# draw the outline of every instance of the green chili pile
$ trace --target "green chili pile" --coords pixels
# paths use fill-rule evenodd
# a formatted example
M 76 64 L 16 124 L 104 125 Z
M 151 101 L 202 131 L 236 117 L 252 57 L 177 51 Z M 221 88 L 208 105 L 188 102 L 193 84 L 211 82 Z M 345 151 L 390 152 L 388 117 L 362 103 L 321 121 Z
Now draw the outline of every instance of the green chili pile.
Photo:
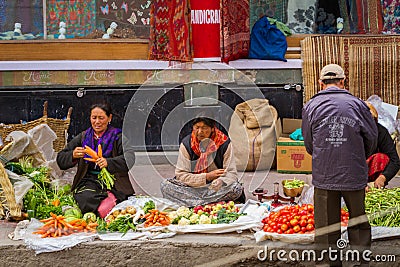
M 365 209 L 371 226 L 400 227 L 400 188 L 382 189 L 371 188 L 371 190 L 366 194 L 365 201 Z

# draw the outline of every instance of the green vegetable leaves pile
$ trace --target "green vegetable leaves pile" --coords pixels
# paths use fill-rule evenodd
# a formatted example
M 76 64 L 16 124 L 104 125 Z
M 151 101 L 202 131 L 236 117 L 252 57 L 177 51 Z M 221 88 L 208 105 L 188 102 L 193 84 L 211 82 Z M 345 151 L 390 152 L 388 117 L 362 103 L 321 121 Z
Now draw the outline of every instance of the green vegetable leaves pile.
M 113 221 L 108 224 L 103 220 L 99 218 L 98 221 L 99 227 L 98 225 L 97 230 L 100 232 L 104 232 L 108 231 L 113 232 L 120 232 L 124 234 L 124 235 L 131 229 L 136 232 L 136 227 L 133 221 L 134 218 L 130 215 L 128 213 L 127 215 L 123 215 L 118 217 Z
M 28 190 L 23 200 L 23 207 L 25 211 L 33 211 L 33 217 L 40 219 L 44 219 L 50 217 L 51 212 L 57 215 L 62 215 L 62 206 L 66 205 L 73 206 L 77 206 L 77 205 L 71 193 L 70 185 L 66 185 L 63 187 L 53 187 L 50 181 L 49 176 L 50 170 L 46 167 L 33 167 L 32 164 L 33 159 L 30 157 L 24 157 L 19 160 L 19 162 L 8 162 L 4 167 L 20 175 L 25 176 L 34 183 L 32 188 Z

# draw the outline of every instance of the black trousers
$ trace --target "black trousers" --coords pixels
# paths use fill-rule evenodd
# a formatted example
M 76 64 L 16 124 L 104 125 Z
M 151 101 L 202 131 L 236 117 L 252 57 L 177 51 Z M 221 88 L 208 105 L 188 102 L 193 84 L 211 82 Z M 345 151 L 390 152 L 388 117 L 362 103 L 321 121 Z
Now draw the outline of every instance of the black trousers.
M 93 212 L 99 215 L 97 209 L 103 199 L 105 199 L 108 195 L 106 189 L 101 186 L 96 176 L 89 176 L 82 179 L 74 193 L 74 197 L 77 203 L 83 214 L 87 212 Z M 117 199 L 117 204 L 127 199 L 127 197 L 123 192 L 117 191 L 114 187 L 110 191 L 114 194 Z
M 368 265 L 362 258 L 363 251 L 370 250 L 371 244 L 371 227 L 365 212 L 365 189 L 354 191 L 334 191 L 314 188 L 314 206 L 315 234 L 315 242 L 317 250 L 332 249 L 339 250 L 343 249 L 343 242 L 339 245 L 341 234 L 341 228 L 340 224 L 341 220 L 341 196 L 343 198 L 350 214 L 349 224 L 347 229 L 349 241 L 350 249 L 359 251 L 360 261 L 365 264 Z M 340 260 L 333 261 L 326 256 L 324 262 L 330 262 L 330 266 L 341 266 Z

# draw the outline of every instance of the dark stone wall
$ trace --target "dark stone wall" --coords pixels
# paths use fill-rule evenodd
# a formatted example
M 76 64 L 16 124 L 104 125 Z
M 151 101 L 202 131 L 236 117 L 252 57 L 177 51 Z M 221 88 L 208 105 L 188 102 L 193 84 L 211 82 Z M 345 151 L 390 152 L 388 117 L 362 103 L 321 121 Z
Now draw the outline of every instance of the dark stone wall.
M 85 88 L 82 98 L 77 96 L 78 88 L 58 89 L 50 89 L 36 88 L 0 91 L 0 123 L 18 123 L 21 121 L 30 121 L 38 118 L 43 115 L 43 103 L 48 100 L 48 116 L 52 118 L 56 118 L 60 119 L 65 118 L 69 107 L 73 107 L 69 132 L 69 140 L 81 131 L 89 127 L 89 108 L 92 104 L 105 101 L 110 102 L 114 110 L 114 115 L 112 124 L 117 127 L 122 127 L 125 112 L 133 96 L 138 88 L 136 87 L 125 88 L 121 87 L 115 88 L 108 88 Z M 160 135 L 164 120 L 168 116 L 169 112 L 184 101 L 183 87 L 179 86 L 164 94 L 151 111 L 147 121 L 145 134 L 147 151 L 159 151 L 162 149 Z M 301 118 L 301 111 L 303 103 L 303 92 L 292 89 L 284 90 L 282 85 L 264 85 L 258 85 L 265 98 L 277 109 L 278 113 L 281 118 Z M 235 106 L 244 101 L 238 95 L 222 86 L 219 90 L 219 101 L 222 101 L 234 110 Z M 179 138 L 180 139 L 190 132 L 190 125 L 186 125 L 182 129 Z M 145 150 L 145 147 L 137 147 L 138 150 Z M 162 90 L 159 87 L 151 90 Z M 243 92 L 246 92 L 246 88 L 242 88 Z

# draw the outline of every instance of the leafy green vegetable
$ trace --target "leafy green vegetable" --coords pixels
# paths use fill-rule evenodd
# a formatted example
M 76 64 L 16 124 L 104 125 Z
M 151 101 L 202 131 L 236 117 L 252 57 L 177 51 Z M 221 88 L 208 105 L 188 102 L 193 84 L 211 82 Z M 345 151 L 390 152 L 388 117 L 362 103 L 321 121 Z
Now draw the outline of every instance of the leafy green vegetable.
M 23 202 L 23 206 L 25 210 L 32 210 L 35 218 L 42 219 L 50 217 L 51 212 L 57 215 L 62 215 L 62 206 L 70 206 L 77 207 L 77 204 L 72 195 L 71 190 L 69 185 L 60 188 L 58 187 L 53 187 L 50 182 L 49 175 L 50 170 L 46 167 L 32 167 L 31 162 L 28 157 L 19 163 L 24 171 L 24 175 L 34 183 L 33 187 L 25 194 Z M 52 201 L 59 200 L 59 205 L 54 205 Z
M 144 213 L 148 213 L 149 211 L 150 210 L 155 209 L 155 204 L 153 200 L 148 200 L 150 201 L 147 201 L 144 205 L 143 209 Z
M 115 178 L 114 175 L 110 174 L 110 173 L 106 168 L 102 168 L 98 175 L 98 179 L 99 179 L 101 185 L 106 187 L 106 189 L 111 190 L 111 189 L 114 185 Z
M 222 209 L 217 212 L 217 214 L 216 223 L 219 224 L 226 223 L 228 224 L 233 222 L 237 220 L 241 215 L 245 215 L 246 214 L 241 214 L 234 212 L 227 213 L 226 210 L 227 209 Z
M 7 162 L 5 166 L 4 167 L 12 172 L 17 173 L 15 174 L 21 175 L 25 173 L 25 172 L 20 164 L 21 163 L 15 162 Z
M 136 231 L 136 226 L 133 221 L 133 216 L 132 216 L 128 214 L 127 215 L 123 215 L 118 217 L 113 221 L 108 224 L 103 220 L 99 218 L 98 221 L 97 219 L 98 225 L 97 230 L 100 232 L 105 231 L 116 232 L 120 232 L 124 234 L 125 235 L 126 234 L 128 230 L 133 229 L 131 230 Z

